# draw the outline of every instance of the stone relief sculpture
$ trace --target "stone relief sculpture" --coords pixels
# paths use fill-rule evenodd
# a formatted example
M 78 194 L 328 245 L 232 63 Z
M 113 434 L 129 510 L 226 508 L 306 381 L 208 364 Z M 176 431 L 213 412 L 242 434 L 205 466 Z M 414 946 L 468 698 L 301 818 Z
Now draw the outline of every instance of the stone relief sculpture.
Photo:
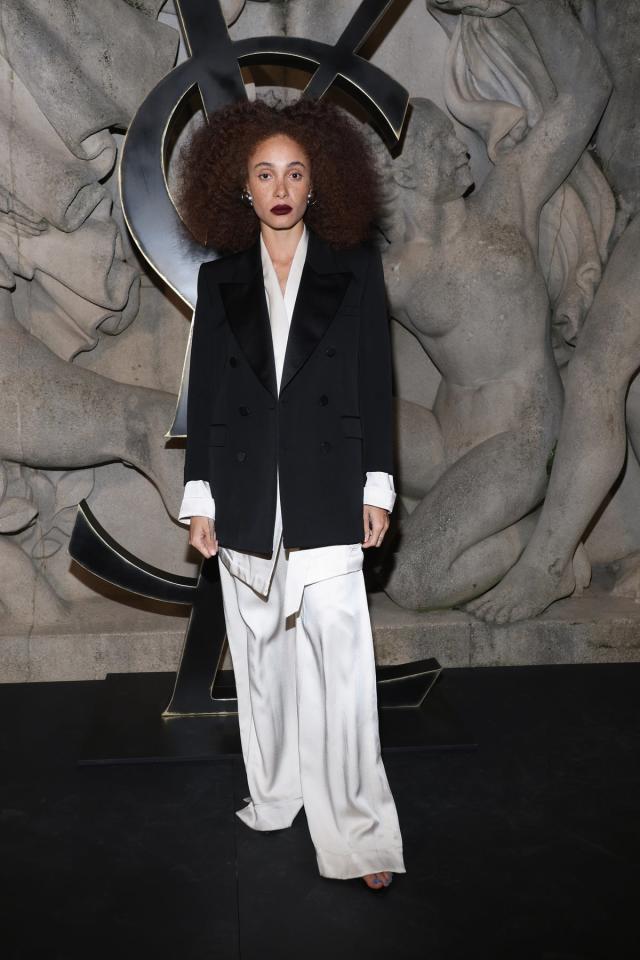
M 163 437 L 176 400 L 169 394 L 118 383 L 68 362 L 81 351 L 94 346 L 101 333 L 118 334 L 133 320 L 138 309 L 139 267 L 126 260 L 126 245 L 105 180 L 114 169 L 117 147 L 111 128 L 125 128 L 140 100 L 174 63 L 177 43 L 176 31 L 154 20 L 162 0 L 146 0 L 130 5 L 122 0 L 53 5 L 42 0 L 15 0 L 0 9 L 0 307 L 0 523 L 1 605 L 13 621 L 32 624 L 36 612 L 47 623 L 65 617 L 66 605 L 47 581 L 45 560 L 65 544 L 70 532 L 70 510 L 92 489 L 94 465 L 117 459 L 136 466 L 156 484 L 171 511 L 180 485 L 181 453 L 165 449 Z M 46 469 L 68 471 L 54 482 L 46 476 Z
M 448 57 L 444 88 L 450 112 L 483 135 L 494 164 L 527 136 L 543 103 L 555 99 L 549 78 L 520 16 L 504 5 L 486 4 L 483 13 L 500 16 L 459 16 L 454 30 L 441 12 L 454 4 L 437 4 L 436 14 L 453 38 Z M 567 179 L 541 208 L 537 255 L 546 281 L 552 309 L 555 359 L 562 366 L 571 357 L 607 257 L 632 208 L 633 180 L 629 177 L 625 194 L 619 170 L 616 185 L 622 203 L 617 215 L 617 231 L 613 230 L 614 208 L 611 190 L 588 154 L 583 154 Z M 604 496 L 597 497 L 597 476 L 617 467 L 605 488 L 605 495 L 620 472 L 620 456 L 607 457 L 608 444 L 602 444 L 600 469 L 594 469 L 593 434 L 582 448 L 577 439 L 585 435 L 582 411 L 590 411 L 596 371 L 603 390 L 609 364 L 595 362 L 596 322 L 590 317 L 573 365 L 561 371 L 568 381 L 568 396 L 583 399 L 567 404 L 560 443 L 559 462 L 571 465 L 560 472 L 565 484 L 552 483 L 549 508 L 559 501 L 562 488 L 564 505 L 578 492 L 585 493 L 580 513 L 592 519 Z M 574 571 L 555 557 L 541 575 L 544 537 L 540 526 L 521 560 L 496 588 L 465 607 L 484 619 L 502 622 L 536 614 L 554 600 L 571 592 L 576 583 Z M 638 405 L 634 400 L 636 382 L 622 363 L 610 377 L 615 385 L 622 375 L 625 390 L 632 378 L 626 409 L 630 439 L 624 479 L 606 505 L 605 518 L 617 510 L 626 519 L 625 536 L 618 539 L 616 556 L 625 556 L 614 592 L 638 597 L 638 537 L 632 483 L 639 475 L 634 445 Z M 423 409 L 404 404 L 404 414 L 423 430 L 434 455 L 430 474 L 412 448 L 407 472 L 411 479 L 422 469 L 423 486 L 430 488 L 444 455 L 441 440 Z M 572 541 L 574 520 L 556 508 L 552 541 L 567 538 L 580 550 L 577 561 L 583 583 L 588 575 L 588 561 L 578 542 L 587 524 L 586 520 Z M 594 37 L 597 27 L 611 51 L 616 50 L 610 16 L 598 16 L 596 3 L 574 4 L 584 25 Z M 593 316 L 618 315 L 612 299 L 613 283 L 607 282 L 593 309 Z M 624 352 L 635 348 L 620 319 L 607 327 L 614 330 Z M 629 263 L 634 240 L 627 238 L 616 260 Z M 624 288 L 626 309 L 634 311 L 632 276 Z M 624 7 L 626 36 L 638 31 L 633 16 Z M 586 356 L 591 358 L 591 380 L 578 377 Z M 625 73 L 618 55 L 613 61 L 621 77 Z M 531 562 L 537 542 L 538 568 Z M 606 108 L 605 117 L 612 112 L 612 97 Z M 575 489 L 569 483 L 579 476 Z M 589 402 L 582 398 L 590 391 Z M 402 444 L 406 454 L 410 444 Z
M 43 0 L 14 0 L 0 9 L 0 268 L 0 562 L 3 572 L 0 605 L 16 624 L 55 623 L 68 616 L 69 604 L 47 579 L 46 560 L 67 545 L 78 501 L 89 495 L 94 483 L 93 466 L 118 460 L 139 470 L 156 486 L 169 515 L 174 515 L 182 484 L 183 452 L 166 446 L 164 436 L 175 411 L 174 394 L 118 382 L 70 362 L 81 352 L 93 348 L 102 334 L 118 335 L 134 320 L 139 308 L 140 267 L 128 242 L 119 206 L 114 203 L 111 183 L 116 168 L 117 142 L 112 131 L 125 129 L 142 99 L 175 63 L 178 40 L 177 30 L 155 19 L 166 0 L 80 0 L 73 4 L 52 4 Z M 240 16 L 245 0 L 225 0 L 222 5 L 228 23 Z
M 462 15 L 456 17 L 445 66 L 444 89 L 446 103 L 453 116 L 484 138 L 489 158 L 495 164 L 519 142 L 525 138 L 555 97 L 554 86 L 523 19 L 513 9 L 498 17 L 481 17 Z M 615 218 L 615 200 L 611 188 L 591 155 L 585 150 L 567 177 L 541 209 L 538 230 L 538 255 L 547 286 L 552 310 L 552 336 L 556 359 L 560 366 L 568 359 L 601 277 Z M 450 25 L 447 18 L 443 23 L 446 30 Z
M 618 220 L 616 236 L 620 236 L 627 222 L 640 209 L 640 166 L 637 159 L 640 146 L 640 127 L 638 123 L 638 90 L 640 86 L 640 62 L 637 54 L 640 41 L 640 21 L 637 4 L 626 0 L 570 0 L 584 28 L 598 46 L 606 61 L 614 86 L 611 98 L 595 133 L 594 142 L 605 174 L 616 193 L 618 201 Z
M 612 95 L 595 133 L 594 142 L 603 169 L 616 194 L 618 208 L 613 240 L 620 237 L 630 219 L 640 213 L 640 122 L 638 100 L 638 90 L 640 86 L 640 61 L 636 53 L 640 47 L 640 19 L 637 5 L 623 0 L 571 0 L 584 27 L 602 51 L 614 83 Z M 640 456 L 640 379 L 636 376 L 631 382 L 626 401 L 627 429 L 635 457 Z M 638 508 L 626 508 L 625 527 L 633 523 Z M 640 541 L 633 544 L 635 550 L 640 549 Z
M 585 530 L 622 470 L 627 452 L 625 417 L 625 397 L 630 382 L 640 368 L 640 217 L 635 216 L 613 251 L 568 370 L 566 385 L 566 400 L 556 454 L 546 498 L 533 534 L 517 563 L 497 586 L 467 607 L 482 619 L 503 623 L 539 614 L 552 602 L 571 593 L 575 585 L 572 558 Z M 622 565 L 623 584 L 619 592 L 638 596 L 639 557 L 636 553 Z
M 565 409 L 547 495 L 536 528 L 520 559 L 496 587 L 467 606 L 477 616 L 490 622 L 505 623 L 537 615 L 555 600 L 570 594 L 574 583 L 571 557 L 607 498 L 618 499 L 630 471 L 636 482 L 639 447 L 638 410 L 640 347 L 638 340 L 640 225 L 638 218 L 638 166 L 633 161 L 638 135 L 637 97 L 631 83 L 639 75 L 635 53 L 640 32 L 637 14 L 629 4 L 604 4 L 591 1 L 573 4 L 584 26 L 602 47 L 616 84 L 595 137 L 598 153 L 618 196 L 618 212 L 613 251 L 567 372 Z M 612 592 L 637 599 L 640 595 L 640 556 L 632 509 L 625 513 L 631 534 L 621 546 L 621 560 L 613 566 L 619 574 Z
M 517 560 L 532 533 L 545 491 L 562 409 L 562 386 L 550 342 L 548 293 L 539 252 L 538 223 L 543 206 L 568 177 L 587 146 L 612 90 L 602 56 L 565 6 L 540 0 L 523 0 L 514 6 L 531 34 L 557 92 L 525 135 L 508 148 L 477 191 L 464 198 L 472 183 L 464 145 L 455 137 L 451 120 L 428 100 L 415 98 L 401 156 L 383 161 L 385 177 L 391 188 L 384 227 L 389 244 L 384 256 L 387 286 L 394 317 L 415 334 L 443 377 L 432 412 L 399 402 L 400 470 L 403 489 L 423 498 L 404 522 L 386 593 L 399 604 L 416 609 L 461 605 L 494 585 Z M 443 10 L 500 15 L 513 6 L 486 0 L 472 7 L 455 0 L 434 4 Z M 584 583 L 589 578 L 586 561 L 577 573 Z
M 9 290 L 0 290 L 0 407 L 1 425 L 0 460 L 18 463 L 24 467 L 73 470 L 114 460 L 122 460 L 138 468 L 156 484 L 168 510 L 173 512 L 182 469 L 181 451 L 165 449 L 164 432 L 175 408 L 175 398 L 170 394 L 119 383 L 63 361 L 21 326 L 15 316 Z M 39 584 L 49 602 L 41 595 L 39 606 L 41 615 L 51 618 L 62 611 L 52 590 L 46 591 L 44 576 L 35 567 L 26 581 L 26 567 L 20 558 L 22 590 L 16 595 L 4 590 L 14 574 L 9 574 L 3 583 L 1 602 L 17 618 L 30 615 L 33 599 L 26 583 Z M 17 555 L 15 541 L 0 536 L 0 560 L 4 571 L 9 571 Z M 7 518 L 3 527 L 7 533 L 17 533 L 24 525 L 16 519 L 16 526 L 10 530 Z M 34 511 L 19 514 L 25 526 L 33 519 Z M 37 487 L 34 502 L 37 511 Z
M 546 277 L 556 328 L 560 327 L 564 336 L 555 338 L 557 363 L 565 363 L 573 351 L 562 350 L 562 342 L 578 347 L 566 373 L 567 402 L 549 489 L 541 515 L 522 557 L 496 587 L 465 606 L 481 619 L 502 623 L 536 615 L 576 588 L 575 566 L 586 578 L 586 555 L 579 541 L 626 464 L 628 475 L 637 479 L 637 456 L 633 441 L 638 436 L 635 391 L 630 390 L 627 417 L 631 441 L 627 450 L 624 422 L 625 396 L 639 365 L 635 334 L 638 287 L 634 268 L 638 247 L 638 228 L 628 229 L 617 247 L 582 334 L 582 324 L 601 276 L 601 266 L 615 240 L 613 195 L 591 158 L 584 153 L 565 182 L 541 210 L 538 254 Z M 548 83 L 512 10 L 498 18 L 458 17 L 447 61 L 446 100 L 453 114 L 483 135 L 494 163 L 525 138 L 541 99 L 549 103 Z M 631 522 L 619 550 L 622 557 L 615 594 L 639 597 L 640 554 L 636 526 Z M 620 52 L 612 41 L 611 9 L 599 17 L 595 3 L 578 5 L 582 21 L 594 36 L 598 27 L 608 44 L 617 73 L 623 75 Z M 615 183 L 621 197 L 617 231 L 633 214 L 635 170 L 624 177 L 624 162 L 617 166 Z M 627 481 L 612 499 L 623 500 L 621 512 L 631 518 L 634 514 Z M 627 36 L 637 34 L 638 26 L 627 5 L 623 10 Z M 605 117 L 622 112 L 613 103 L 618 90 L 606 107 Z M 599 139 L 606 158 L 614 153 Z M 510 103 L 501 102 L 501 95 L 512 98 Z M 629 110 L 627 81 L 626 116 Z
M 587 584 L 591 562 L 622 559 L 615 592 L 640 597 L 640 381 L 635 375 L 638 229 L 634 219 L 640 203 L 637 88 L 640 23 L 628 0 L 427 1 L 450 38 L 443 91 L 449 113 L 481 136 L 494 167 L 473 193 L 467 154 L 446 113 L 424 98 L 414 97 L 402 152 L 396 160 L 379 152 L 390 195 L 382 227 L 389 241 L 384 258 L 392 314 L 417 339 L 443 376 L 434 408 L 397 400 L 400 491 L 416 508 L 404 518 L 393 571 L 385 589 L 400 606 L 418 609 L 462 606 L 484 620 L 501 623 L 536 615 L 555 599 Z M 78 0 L 75 4 L 14 0 L 0 8 L 0 363 L 2 438 L 0 445 L 0 605 L 19 624 L 62 621 L 70 610 L 47 573 L 47 560 L 65 549 L 77 501 L 91 493 L 99 465 L 113 461 L 133 465 L 158 488 L 168 513 L 175 511 L 181 487 L 182 454 L 162 439 L 176 407 L 174 394 L 117 382 L 72 362 L 104 338 L 125 332 L 139 312 L 141 268 L 127 238 L 113 186 L 119 139 L 141 99 L 175 61 L 178 33 L 157 19 L 165 0 Z M 226 22 L 234 22 L 245 7 L 244 0 L 224 0 Z M 588 148 L 593 135 L 597 162 Z

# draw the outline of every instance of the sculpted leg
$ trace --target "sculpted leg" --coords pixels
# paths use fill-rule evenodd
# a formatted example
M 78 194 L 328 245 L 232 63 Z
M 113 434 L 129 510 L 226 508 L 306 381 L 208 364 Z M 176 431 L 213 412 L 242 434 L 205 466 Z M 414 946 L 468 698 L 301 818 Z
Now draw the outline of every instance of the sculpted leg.
M 531 513 L 543 497 L 546 480 L 545 464 L 550 451 L 540 442 L 528 441 L 513 431 L 494 436 L 471 450 L 449 468 L 404 524 L 393 570 L 384 590 L 399 605 L 413 609 L 435 609 L 458 605 L 494 585 L 513 564 L 524 548 L 535 522 Z
M 627 396 L 626 405 L 626 419 L 628 435 L 629 439 L 637 460 L 640 462 L 640 376 L 637 372 L 632 378 Z M 640 326 L 640 310 L 639 312 L 638 321 Z
M 629 382 L 640 364 L 640 312 L 637 306 L 640 295 L 640 218 L 635 218 L 615 248 L 581 335 L 576 354 L 569 367 L 563 419 L 547 495 L 536 529 L 520 560 L 499 585 L 485 596 L 469 604 L 466 608 L 482 619 L 503 623 L 537 615 L 554 601 L 571 593 L 575 582 L 572 560 L 586 528 L 623 467 L 626 452 L 625 397 Z M 584 552 L 579 552 L 573 560 L 584 568 Z
M 443 441 L 440 427 L 436 418 L 431 410 L 418 404 L 394 397 L 395 430 L 397 438 L 398 478 L 398 488 L 405 497 L 420 500 L 431 489 L 446 467 Z

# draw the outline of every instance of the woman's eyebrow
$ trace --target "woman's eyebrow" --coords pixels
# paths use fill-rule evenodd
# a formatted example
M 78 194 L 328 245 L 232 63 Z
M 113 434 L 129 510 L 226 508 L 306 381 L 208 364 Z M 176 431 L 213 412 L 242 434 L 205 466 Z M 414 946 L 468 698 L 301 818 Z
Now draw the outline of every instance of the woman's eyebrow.
M 254 168 L 259 166 L 264 165 L 272 167 L 274 164 L 270 162 L 266 161 L 260 161 L 254 165 Z M 287 166 L 299 165 L 303 167 L 306 165 L 301 161 L 296 160 L 290 162 Z

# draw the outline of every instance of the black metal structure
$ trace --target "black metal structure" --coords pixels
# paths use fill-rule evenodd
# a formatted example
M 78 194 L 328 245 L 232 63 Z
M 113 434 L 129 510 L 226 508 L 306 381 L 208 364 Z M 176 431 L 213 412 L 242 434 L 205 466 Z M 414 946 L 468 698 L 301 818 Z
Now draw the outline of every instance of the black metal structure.
M 168 763 L 216 761 L 242 758 L 238 721 L 236 715 L 189 715 L 169 720 L 162 711 L 175 682 L 174 673 L 151 673 L 109 674 L 101 685 L 97 717 L 78 760 L 80 766 L 138 763 Z M 467 722 L 452 703 L 445 676 L 435 683 L 441 669 L 435 661 L 424 661 L 423 692 L 429 689 L 428 708 L 415 706 L 379 710 L 379 727 L 383 754 L 412 751 L 471 751 L 477 748 L 477 743 L 469 730 Z M 220 671 L 217 677 L 215 690 L 219 698 L 235 696 L 232 671 Z M 392 667 L 378 669 L 378 698 L 380 707 L 386 695 L 384 673 Z M 422 664 L 407 665 L 419 669 Z
M 198 578 L 189 578 L 167 573 L 141 560 L 121 546 L 102 526 L 83 499 L 80 503 L 69 546 L 69 553 L 76 562 L 95 575 L 123 590 L 163 602 L 191 605 L 191 610 L 180 665 L 169 702 L 162 714 L 164 718 L 198 716 L 224 717 L 237 714 L 237 703 L 232 679 L 221 682 L 220 669 L 223 658 L 226 633 L 217 555 L 202 562 Z M 397 709 L 420 708 L 442 669 L 435 659 L 377 667 L 378 699 L 381 708 Z

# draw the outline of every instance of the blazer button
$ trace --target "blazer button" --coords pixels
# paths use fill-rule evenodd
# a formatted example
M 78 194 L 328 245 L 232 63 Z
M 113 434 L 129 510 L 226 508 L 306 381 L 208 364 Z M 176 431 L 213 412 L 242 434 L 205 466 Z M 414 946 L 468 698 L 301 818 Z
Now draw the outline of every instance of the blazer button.
M 241 462 L 245 460 L 246 456 L 246 452 L 244 451 L 237 451 L 236 456 L 237 460 Z
M 247 416 L 250 412 L 248 407 L 244 405 L 240 405 L 238 409 L 239 409 L 239 413 L 243 416 Z
M 327 405 L 328 401 L 328 397 L 324 394 L 320 396 L 319 401 L 320 405 L 324 406 Z
M 331 449 L 331 443 L 328 441 L 322 441 L 320 445 L 322 452 L 326 453 L 330 451 Z
M 238 362 L 236 357 L 232 354 L 229 358 L 229 365 L 233 367 L 236 367 Z
M 332 357 L 335 355 L 336 351 L 335 347 L 331 346 L 326 348 L 325 353 L 328 357 Z
M 288 402 L 287 398 L 281 398 L 280 401 L 281 405 L 286 405 Z

